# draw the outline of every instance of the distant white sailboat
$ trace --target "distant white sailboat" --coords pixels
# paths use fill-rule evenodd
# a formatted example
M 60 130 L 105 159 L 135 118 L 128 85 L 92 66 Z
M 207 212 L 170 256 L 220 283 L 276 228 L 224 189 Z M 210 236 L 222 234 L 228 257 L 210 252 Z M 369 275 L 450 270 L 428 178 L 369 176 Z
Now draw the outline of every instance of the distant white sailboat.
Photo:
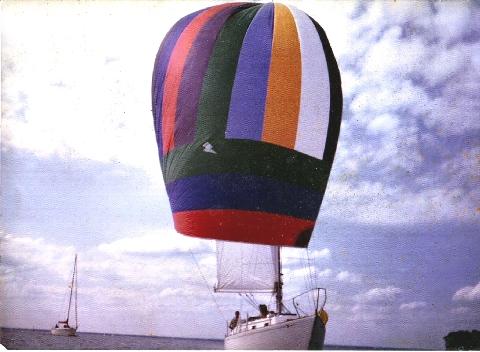
M 276 311 L 270 311 L 266 305 L 260 305 L 259 315 L 251 317 L 241 315 L 228 325 L 224 343 L 226 349 L 257 350 L 294 349 L 298 350 L 323 349 L 325 334 L 325 326 L 328 319 L 327 313 L 323 309 L 326 299 L 326 291 L 322 288 L 314 288 L 295 297 L 290 302 L 295 312 L 291 312 L 283 301 L 281 273 L 280 246 L 271 246 L 217 241 L 217 284 L 214 292 L 228 292 L 244 294 L 251 298 L 251 293 L 274 293 L 276 298 Z M 308 298 L 313 303 L 309 306 L 310 312 L 299 302 L 304 302 L 303 298 Z
M 77 303 L 77 293 L 78 289 L 77 280 L 77 255 L 75 255 L 74 265 L 71 283 L 70 286 L 69 303 L 68 305 L 67 316 L 65 320 L 58 321 L 56 325 L 51 330 L 52 335 L 61 336 L 75 336 L 78 326 Z M 69 326 L 70 317 L 70 313 L 72 309 L 72 300 L 74 300 L 75 327 Z

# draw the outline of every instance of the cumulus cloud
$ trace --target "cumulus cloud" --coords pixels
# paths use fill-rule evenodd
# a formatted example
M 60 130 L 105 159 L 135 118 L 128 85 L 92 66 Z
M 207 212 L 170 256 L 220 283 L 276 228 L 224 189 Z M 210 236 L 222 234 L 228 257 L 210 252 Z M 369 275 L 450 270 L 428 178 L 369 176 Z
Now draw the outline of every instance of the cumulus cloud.
M 471 309 L 467 307 L 461 306 L 462 307 L 457 307 L 450 309 L 450 311 L 452 314 L 461 315 L 467 313 L 471 311 Z
M 9 325 L 10 319 L 15 317 L 24 321 L 35 320 L 37 325 L 47 329 L 48 324 L 62 317 L 64 309 L 61 305 L 68 288 L 73 262 L 74 252 L 78 253 L 79 296 L 82 304 L 79 308 L 84 321 L 82 327 L 88 331 L 103 331 L 95 316 L 100 309 L 104 315 L 102 319 L 118 320 L 125 313 L 117 307 L 122 307 L 132 312 L 132 319 L 140 324 L 160 308 L 165 314 L 175 312 L 211 309 L 214 305 L 210 291 L 215 280 L 215 266 L 210 257 L 214 255 L 209 247 L 184 245 L 182 242 L 175 244 L 175 235 L 164 243 L 174 252 L 170 253 L 157 249 L 154 240 L 152 250 L 148 250 L 143 242 L 154 239 L 149 235 L 139 236 L 107 243 L 87 249 L 76 249 L 72 247 L 52 243 L 44 239 L 36 239 L 29 236 L 16 236 L 8 234 L 1 237 L 2 259 L 0 263 L 1 297 L 8 314 L 3 315 L 1 323 Z M 27 307 L 29 302 L 35 302 L 36 305 L 50 307 L 46 315 L 49 320 L 44 322 L 45 314 L 42 313 L 42 321 L 28 309 L 19 309 L 13 314 L 10 310 L 17 306 Z M 198 267 L 189 251 L 191 250 L 198 259 Z
M 331 250 L 328 248 L 317 249 L 311 250 L 302 248 L 286 247 L 282 249 L 282 263 L 285 265 L 296 265 L 300 264 L 305 265 L 305 264 L 312 265 L 318 260 L 329 259 L 331 256 Z
M 150 88 L 153 63 L 159 45 L 164 35 L 177 19 L 202 7 L 201 3 L 190 3 L 177 6 L 171 2 L 142 6 L 118 6 L 108 7 L 103 4 L 78 4 L 74 6 L 36 4 L 28 7 L 17 4 L 10 4 L 4 7 L 4 21 L 2 57 L 2 117 L 3 147 L 27 150 L 41 157 L 56 155 L 68 160 L 87 159 L 108 163 L 118 162 L 145 170 L 151 174 L 153 179 L 160 178 L 156 144 L 151 113 Z M 124 26 L 125 18 L 129 18 L 130 26 Z M 36 31 L 27 30 L 31 25 Z M 90 26 L 83 26 L 86 20 Z
M 405 311 L 409 311 L 414 310 L 428 306 L 427 305 L 427 303 L 423 301 L 412 301 L 414 302 L 405 303 L 401 304 L 399 308 L 400 310 Z
M 368 123 L 367 130 L 375 134 L 383 132 L 390 132 L 395 129 L 398 125 L 399 123 L 398 118 L 389 114 L 383 114 L 372 119 L 372 121 Z
M 306 277 L 327 278 L 332 277 L 333 271 L 329 268 L 328 268 L 321 270 L 315 267 L 311 267 L 307 266 L 308 267 L 304 267 L 293 269 L 286 268 L 286 267 L 282 269 L 284 275 L 288 275 L 294 277 L 302 277 L 302 278 Z
M 361 276 L 358 274 L 347 271 L 340 271 L 336 276 L 336 278 L 338 281 L 351 283 L 359 283 L 363 280 L 361 280 Z
M 403 290 L 397 287 L 393 286 L 388 286 L 384 288 L 375 288 L 371 289 L 364 293 L 359 294 L 355 296 L 355 300 L 362 302 L 382 302 L 391 301 L 395 300 L 398 296 Z
M 468 286 L 461 288 L 455 292 L 453 296 L 453 300 L 456 301 L 480 301 L 480 281 L 477 285 L 473 286 Z
M 329 268 L 319 271 L 316 272 L 316 276 L 319 278 L 328 278 L 332 276 L 333 272 L 330 268 Z
M 331 257 L 331 253 L 330 249 L 326 248 L 324 248 L 320 250 L 314 250 L 309 253 L 310 258 L 315 259 L 325 258 L 329 258 Z
M 4 234 L 3 230 L 0 238 L 2 258 L 0 262 L 1 266 L 5 271 L 9 267 L 12 271 L 7 271 L 4 273 L 24 273 L 29 272 L 33 274 L 37 274 L 44 270 L 52 275 L 60 277 L 64 279 L 68 278 L 69 272 L 65 271 L 65 267 L 69 268 L 73 265 L 73 261 L 75 250 L 74 246 L 59 246 L 48 242 L 44 239 L 40 237 L 35 238 L 28 236 L 15 236 L 11 234 Z
M 192 251 L 213 250 L 215 247 L 215 241 L 206 240 L 180 235 L 172 229 L 163 229 L 153 232 L 120 239 L 115 241 L 98 245 L 98 250 L 114 255 L 131 254 L 135 254 L 139 255 L 144 254 L 167 253 L 171 254 L 178 252 L 188 253 Z
M 347 319 L 351 321 L 361 321 L 365 322 L 369 324 L 375 324 L 376 321 L 381 320 L 388 319 L 390 316 L 392 310 L 390 306 L 380 305 L 376 305 L 359 303 L 354 305 L 351 309 L 351 315 L 349 315 Z
M 185 291 L 184 289 L 174 288 L 167 287 L 167 288 L 162 289 L 159 294 L 159 297 L 165 298 L 163 297 L 169 297 L 181 295 L 185 293 Z
M 336 160 L 325 201 L 341 205 L 342 215 L 359 222 L 394 223 L 413 223 L 421 221 L 448 221 L 453 220 L 472 221 L 475 217 L 476 200 L 480 196 L 475 166 L 463 155 L 473 155 L 477 146 L 471 137 L 480 133 L 478 114 L 480 98 L 479 37 L 476 24 L 480 18 L 480 9 L 469 2 L 461 6 L 451 3 L 422 4 L 383 2 L 360 7 L 352 19 L 350 50 L 341 51 L 339 60 L 344 85 L 345 101 L 344 118 Z M 455 172 L 444 167 L 444 163 L 464 165 Z M 334 211 L 340 207 L 324 208 L 334 216 L 342 216 Z

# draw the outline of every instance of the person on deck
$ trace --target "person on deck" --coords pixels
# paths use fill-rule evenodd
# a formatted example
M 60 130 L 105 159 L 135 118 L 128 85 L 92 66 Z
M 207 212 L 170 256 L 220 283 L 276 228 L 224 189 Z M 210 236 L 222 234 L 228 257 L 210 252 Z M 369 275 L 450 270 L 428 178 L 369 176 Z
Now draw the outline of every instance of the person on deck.
M 240 313 L 239 311 L 235 311 L 235 315 L 233 319 L 231 321 L 229 325 L 229 327 L 231 330 L 235 329 L 235 328 L 237 325 L 239 321 Z
M 262 318 L 266 318 L 269 312 L 268 313 L 268 309 L 266 305 L 265 304 L 261 304 L 259 305 L 259 309 L 261 317 Z

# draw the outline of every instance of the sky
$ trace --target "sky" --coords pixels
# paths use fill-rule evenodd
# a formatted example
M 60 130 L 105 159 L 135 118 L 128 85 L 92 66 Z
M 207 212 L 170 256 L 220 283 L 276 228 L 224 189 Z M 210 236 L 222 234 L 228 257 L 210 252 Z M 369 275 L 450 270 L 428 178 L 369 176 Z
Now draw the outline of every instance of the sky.
M 215 278 L 215 243 L 176 234 L 159 165 L 151 111 L 151 78 L 155 55 L 166 32 L 180 17 L 216 3 L 211 1 L 34 2 L 3 1 L 2 6 L 2 78 L 0 288 L 0 326 L 47 329 L 63 317 L 74 254 L 79 256 L 79 331 L 223 339 L 226 322 L 237 308 L 248 313 L 250 307 L 236 295 L 211 293 Z M 480 329 L 480 7 L 473 2 L 416 2 L 412 1 L 370 2 L 284 1 L 308 13 L 324 27 L 340 68 L 344 98 L 342 123 L 336 158 L 309 250 L 291 249 L 283 250 L 286 297 L 307 287 L 306 274 L 328 291 L 326 344 L 444 349 L 443 338 L 450 331 Z

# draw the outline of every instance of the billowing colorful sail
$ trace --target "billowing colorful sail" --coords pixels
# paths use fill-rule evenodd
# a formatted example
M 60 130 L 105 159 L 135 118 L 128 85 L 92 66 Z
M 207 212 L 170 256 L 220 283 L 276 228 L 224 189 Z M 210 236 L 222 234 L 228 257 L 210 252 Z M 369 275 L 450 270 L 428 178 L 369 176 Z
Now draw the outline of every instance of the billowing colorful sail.
M 303 247 L 307 246 L 317 218 L 333 161 L 340 129 L 342 102 L 340 75 L 333 53 L 323 29 L 305 13 L 295 8 L 276 3 L 228 3 L 200 10 L 179 20 L 166 35 L 157 54 L 153 75 L 152 100 L 154 123 L 161 165 L 173 215 L 176 230 L 183 234 L 206 238 L 264 244 Z

